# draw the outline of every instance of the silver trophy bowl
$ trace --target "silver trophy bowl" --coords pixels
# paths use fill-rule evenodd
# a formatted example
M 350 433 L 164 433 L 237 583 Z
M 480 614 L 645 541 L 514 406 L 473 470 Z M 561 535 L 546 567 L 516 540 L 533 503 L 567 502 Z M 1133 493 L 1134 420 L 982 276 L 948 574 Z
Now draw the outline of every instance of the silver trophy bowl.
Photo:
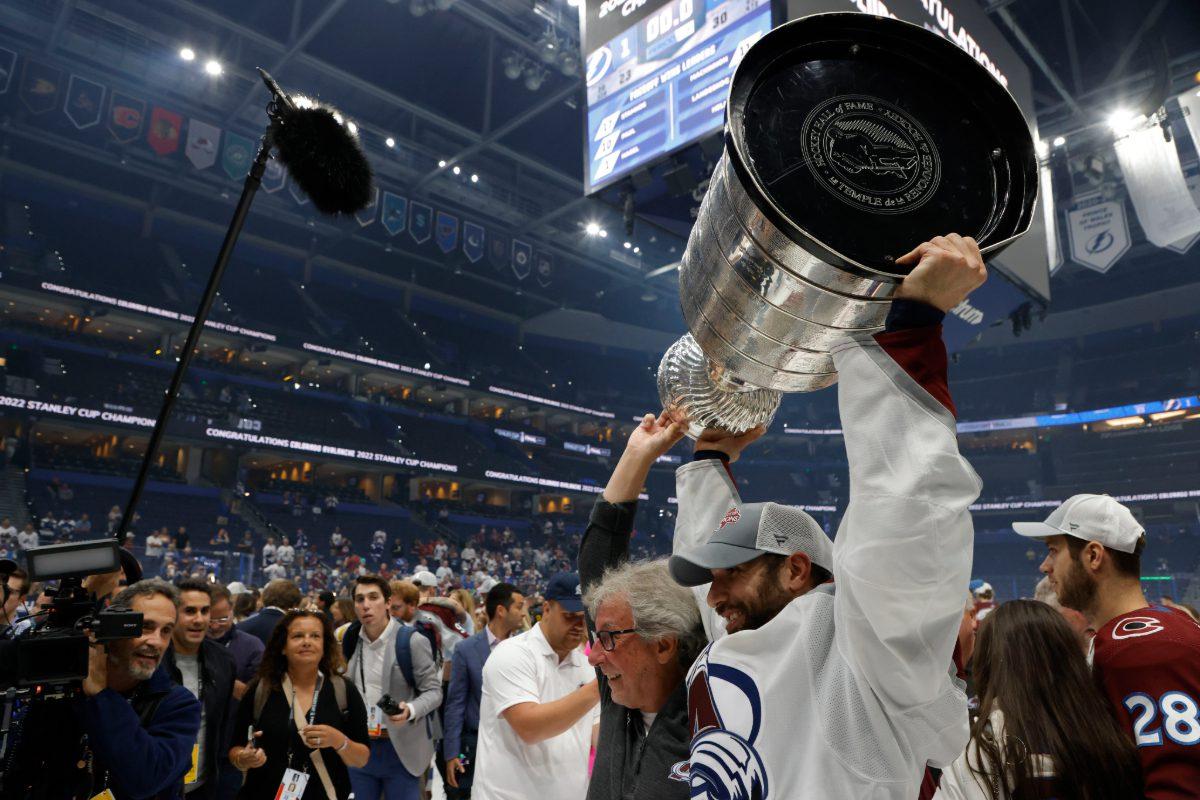
M 830 349 L 843 340 L 881 331 L 895 291 L 908 271 L 894 260 L 928 238 L 952 231 L 976 238 L 985 254 L 995 254 L 1029 228 L 1036 196 L 1036 160 L 1032 138 L 1015 101 L 988 72 L 952 43 L 909 23 L 856 13 L 810 15 L 779 27 L 751 46 L 736 69 L 728 98 L 724 151 L 716 165 L 679 268 L 682 313 L 690 332 L 665 352 L 657 375 L 662 405 L 674 418 L 687 421 L 693 439 L 708 427 L 738 433 L 771 422 L 785 392 L 809 392 L 828 387 L 838 380 Z

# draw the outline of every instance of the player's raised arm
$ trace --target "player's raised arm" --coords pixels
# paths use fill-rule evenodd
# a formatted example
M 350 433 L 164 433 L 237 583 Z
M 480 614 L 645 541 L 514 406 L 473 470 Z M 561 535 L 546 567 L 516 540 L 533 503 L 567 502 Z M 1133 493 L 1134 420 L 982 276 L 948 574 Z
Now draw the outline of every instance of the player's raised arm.
M 975 241 L 953 235 L 930 240 L 899 261 L 919 262 L 897 293 L 887 332 L 840 346 L 833 355 L 839 376 L 839 405 L 850 470 L 850 503 L 835 540 L 836 627 L 838 647 L 887 708 L 903 713 L 946 697 L 947 674 L 969 578 L 973 531 L 968 508 L 981 489 L 980 479 L 958 451 L 953 407 L 947 387 L 945 349 L 941 339 L 941 317 L 984 281 L 986 273 Z

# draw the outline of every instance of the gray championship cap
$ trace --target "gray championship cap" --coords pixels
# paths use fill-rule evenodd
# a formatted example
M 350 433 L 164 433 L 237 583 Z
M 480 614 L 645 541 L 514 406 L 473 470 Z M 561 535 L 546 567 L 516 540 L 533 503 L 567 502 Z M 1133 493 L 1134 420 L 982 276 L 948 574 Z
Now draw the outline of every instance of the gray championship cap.
M 671 557 L 668 568 L 676 582 L 684 586 L 696 586 L 712 582 L 712 569 L 729 569 L 768 553 L 789 556 L 798 552 L 806 553 L 812 563 L 833 573 L 833 546 L 831 540 L 812 517 L 797 507 L 768 502 L 743 504 L 729 509 L 707 542 Z

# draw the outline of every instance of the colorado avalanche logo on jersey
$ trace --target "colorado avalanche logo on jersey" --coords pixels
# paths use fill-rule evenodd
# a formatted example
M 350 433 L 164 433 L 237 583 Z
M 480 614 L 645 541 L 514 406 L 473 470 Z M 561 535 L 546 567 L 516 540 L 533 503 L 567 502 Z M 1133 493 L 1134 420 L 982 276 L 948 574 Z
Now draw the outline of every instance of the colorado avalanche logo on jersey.
M 1124 618 L 1114 629 L 1111 638 L 1118 640 L 1148 636 L 1164 630 L 1162 622 L 1154 617 L 1142 616 Z
M 689 762 L 675 765 L 671 777 L 689 782 L 690 797 L 696 800 L 767 800 L 769 787 L 766 768 L 754 746 L 762 726 L 762 704 L 756 681 L 751 675 L 732 666 L 708 661 L 709 647 L 699 657 L 689 672 L 688 679 L 689 725 L 693 735 Z

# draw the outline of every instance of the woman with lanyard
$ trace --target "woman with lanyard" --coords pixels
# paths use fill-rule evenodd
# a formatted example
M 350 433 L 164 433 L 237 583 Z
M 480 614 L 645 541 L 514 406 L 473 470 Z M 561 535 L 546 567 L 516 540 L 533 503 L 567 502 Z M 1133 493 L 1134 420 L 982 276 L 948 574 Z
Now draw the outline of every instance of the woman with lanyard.
M 345 666 L 329 620 L 317 612 L 294 610 L 287 613 L 274 630 L 263 655 L 258 677 L 249 685 L 239 704 L 234 735 L 244 743 L 230 748 L 230 762 L 247 773 L 238 800 L 345 800 L 352 793 L 347 767 L 363 767 L 369 758 L 367 716 L 364 702 L 354 685 L 339 675 Z

